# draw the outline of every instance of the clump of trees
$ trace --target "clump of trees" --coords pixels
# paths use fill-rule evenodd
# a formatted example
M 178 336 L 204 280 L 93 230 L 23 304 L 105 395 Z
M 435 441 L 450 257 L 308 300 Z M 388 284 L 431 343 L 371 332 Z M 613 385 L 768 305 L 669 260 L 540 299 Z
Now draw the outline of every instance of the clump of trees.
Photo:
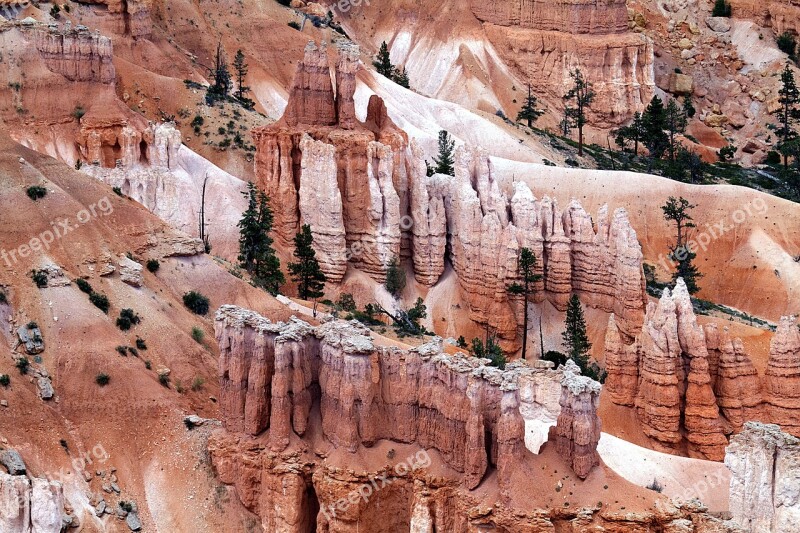
M 470 352 L 475 357 L 490 359 L 490 366 L 494 366 L 500 368 L 501 370 L 505 368 L 507 360 L 501 348 L 494 337 L 490 335 L 487 338 L 485 344 L 479 337 L 472 338 Z
M 244 212 L 238 226 L 240 230 L 238 265 L 250 274 L 254 285 L 267 291 L 274 296 L 278 294 L 280 286 L 285 283 L 285 278 L 280 266 L 280 261 L 273 246 L 273 240 L 270 235 L 274 222 L 274 218 L 267 195 L 262 191 L 257 190 L 254 184 L 250 182 L 247 189 L 243 194 L 248 200 L 248 207 Z
M 399 68 L 392 64 L 387 44 L 384 40 L 380 47 L 376 58 L 373 62 L 373 65 L 380 74 L 388 78 L 403 87 L 410 88 L 409 78 L 405 67 Z
M 208 105 L 213 105 L 219 101 L 231 100 L 250 110 L 256 103 L 246 95 L 250 93 L 250 89 L 245 83 L 249 68 L 242 50 L 237 50 L 232 66 L 235 72 L 231 73 L 226 55 L 220 41 L 217 47 L 212 66 L 206 68 L 213 83 L 207 88 L 206 101 Z M 234 81 L 236 87 L 233 91 Z
M 386 289 L 393 297 L 398 298 L 402 293 L 406 286 L 406 273 L 396 256 L 390 262 L 387 268 L 386 279 L 384 285 Z

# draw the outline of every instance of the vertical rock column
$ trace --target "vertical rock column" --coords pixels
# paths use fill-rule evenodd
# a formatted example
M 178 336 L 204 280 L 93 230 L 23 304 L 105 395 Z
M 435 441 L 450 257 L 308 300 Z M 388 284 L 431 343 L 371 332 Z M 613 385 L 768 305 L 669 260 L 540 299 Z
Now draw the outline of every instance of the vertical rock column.
M 310 224 L 314 242 L 314 246 L 320 266 L 330 282 L 337 283 L 343 278 L 347 265 L 347 248 L 343 214 L 342 200 L 337 180 L 337 168 L 334 146 L 313 139 L 305 133 L 300 143 L 300 148 L 302 153 L 301 168 L 303 178 L 300 183 L 299 194 L 299 207 L 302 224 Z
M 576 365 L 567 363 L 562 379 L 561 410 L 556 426 L 556 445 L 558 453 L 568 463 L 579 478 L 585 479 L 595 465 L 599 465 L 599 456 L 596 450 L 601 432 L 601 423 L 597 412 L 601 387 L 599 383 L 587 377 L 580 375 Z
M 767 368 L 765 372 L 765 400 L 771 422 L 779 424 L 784 431 L 796 436 L 800 436 L 800 330 L 797 323 L 796 317 L 782 317 L 770 346 L 770 354 Z

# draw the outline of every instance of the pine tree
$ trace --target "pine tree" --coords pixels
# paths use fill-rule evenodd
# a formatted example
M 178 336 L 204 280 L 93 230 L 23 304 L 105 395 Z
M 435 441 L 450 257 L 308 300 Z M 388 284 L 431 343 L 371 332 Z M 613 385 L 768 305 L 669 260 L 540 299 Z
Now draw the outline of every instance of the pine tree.
M 639 144 L 643 142 L 645 131 L 644 120 L 642 114 L 637 111 L 634 115 L 630 124 L 622 127 L 616 130 L 616 134 L 615 143 L 625 151 L 628 142 L 633 142 L 633 151 L 634 155 L 638 155 Z
M 522 279 L 522 283 L 515 282 L 507 287 L 507 291 L 511 294 L 523 297 L 523 302 L 524 316 L 523 320 L 522 359 L 526 359 L 528 324 L 528 296 L 534 292 L 534 285 L 537 281 L 541 280 L 542 276 L 535 273 L 536 267 L 536 255 L 528 248 L 524 247 L 520 249 L 517 270 L 518 274 Z
M 406 285 L 406 273 L 402 266 L 395 256 L 390 262 L 387 269 L 385 284 L 385 288 L 390 294 L 396 298 L 402 293 Z
M 682 107 L 679 107 L 674 99 L 670 99 L 665 111 L 665 123 L 669 138 L 669 150 L 670 160 L 675 162 L 677 152 L 675 134 L 684 133 L 686 126 L 686 116 Z
M 664 131 L 666 128 L 666 114 L 662 100 L 656 94 L 645 110 L 643 117 L 643 121 L 644 133 L 643 142 L 648 150 L 651 161 L 651 167 L 653 159 L 660 159 L 669 146 L 669 139 Z
M 792 151 L 792 141 L 797 137 L 797 133 L 793 127 L 794 122 L 800 117 L 800 112 L 798 109 L 798 103 L 800 103 L 800 92 L 796 84 L 793 72 L 788 63 L 780 76 L 782 85 L 778 93 L 779 97 L 778 102 L 780 105 L 778 112 L 780 122 L 779 126 L 776 130 L 776 134 L 779 140 L 778 145 L 778 150 L 782 153 L 784 169 L 788 169 L 788 158 Z
M 565 94 L 563 98 L 568 101 L 574 100 L 574 107 L 567 107 L 564 112 L 578 130 L 578 142 L 579 148 L 578 155 L 583 156 L 583 129 L 587 121 L 587 111 L 591 104 L 595 96 L 592 86 L 583 76 L 582 72 L 577 69 L 570 74 L 574 83 L 572 88 Z
M 239 100 L 245 100 L 245 94 L 249 92 L 250 88 L 245 85 L 245 80 L 249 70 L 249 67 L 245 60 L 245 57 L 241 49 L 237 51 L 234 59 L 233 66 L 236 77 L 237 88 L 235 95 Z
M 670 196 L 666 204 L 661 207 L 665 220 L 674 222 L 676 226 L 676 240 L 670 251 L 670 258 L 677 262 L 676 270 L 673 274 L 673 283 L 680 277 L 683 278 L 689 293 L 694 294 L 700 290 L 697 281 L 702 275 L 697 269 L 693 262 L 696 256 L 687 244 L 689 229 L 696 227 L 690 214 L 689 210 L 697 206 L 682 197 L 677 198 Z
M 280 267 L 280 261 L 272 245 L 274 240 L 268 235 L 272 231 L 273 217 L 268 198 L 263 191 L 258 191 L 251 181 L 247 191 L 242 194 L 248 199 L 248 207 L 243 214 L 238 226 L 240 230 L 240 237 L 239 242 L 240 252 L 238 258 L 241 268 L 245 269 L 251 275 L 254 285 L 263 288 L 275 296 L 278 292 L 280 285 L 284 283 L 285 279 Z
M 566 315 L 565 324 L 565 329 L 562 335 L 563 344 L 567 351 L 566 355 L 578 365 L 584 375 L 589 375 L 590 371 L 589 360 L 589 351 L 592 345 L 588 338 L 583 311 L 578 295 L 574 294 L 569 299 Z
M 308 300 L 315 300 L 324 295 L 324 285 L 327 280 L 319 265 L 313 245 L 313 237 L 309 224 L 304 224 L 294 239 L 295 247 L 294 256 L 298 261 L 294 263 L 289 263 L 288 268 L 293 281 L 298 284 L 298 292 L 301 299 Z
M 439 133 L 438 142 L 439 152 L 437 158 L 434 158 L 435 168 L 435 173 L 450 175 L 454 175 L 454 153 L 455 141 L 452 140 L 448 132 L 441 130 Z
M 537 98 L 532 94 L 532 90 L 530 84 L 528 86 L 528 94 L 522 107 L 517 116 L 517 122 L 526 121 L 529 128 L 532 128 L 532 124 L 544 113 L 544 111 L 537 109 Z
M 410 84 L 408 75 L 405 66 L 401 69 L 395 69 L 393 76 L 393 81 L 399 85 L 405 88 L 410 88 Z
M 390 79 L 392 79 L 395 69 L 391 62 L 387 44 L 384 40 L 381 45 L 376 59 L 373 63 L 379 74 L 380 74 Z

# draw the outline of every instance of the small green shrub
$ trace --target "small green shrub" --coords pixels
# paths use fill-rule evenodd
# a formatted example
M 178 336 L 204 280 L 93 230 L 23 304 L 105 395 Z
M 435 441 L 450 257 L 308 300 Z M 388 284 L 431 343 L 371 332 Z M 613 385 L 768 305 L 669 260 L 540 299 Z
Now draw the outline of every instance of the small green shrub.
M 195 425 L 189 417 L 185 417 L 187 418 L 184 418 L 184 423 L 186 427 L 188 430 L 192 430 L 196 427 Z
M 120 508 L 129 513 L 133 511 L 133 506 L 131 502 L 124 501 L 120 501 L 119 504 Z
M 158 379 L 158 380 L 161 385 L 165 387 L 169 387 L 170 381 L 169 375 L 165 374 L 159 374 Z
M 202 343 L 204 339 L 204 333 L 202 329 L 196 326 L 192 328 L 191 335 L 194 340 L 198 343 Z
M 100 373 L 96 376 L 95 380 L 98 385 L 102 387 L 103 387 L 109 384 L 110 380 L 110 376 L 108 374 L 104 373 Z
M 148 370 L 150 370 L 152 367 L 151 361 L 147 360 L 145 362 L 145 368 Z
M 654 491 L 658 493 L 662 493 L 664 486 L 659 483 L 657 479 L 654 479 L 646 488 Z
M 147 350 L 147 345 L 144 339 L 137 337 L 135 342 L 136 346 L 137 349 L 142 350 Z
M 0 375 L 0 385 L 4 387 L 8 387 L 10 384 L 10 376 L 7 374 L 4 374 Z
M 8 302 L 6 293 L 4 291 L 0 291 L 0 304 L 7 304 Z
M 554 363 L 556 369 L 567 362 L 567 355 L 557 351 L 551 350 L 546 352 L 542 358 L 542 360 L 550 361 Z
M 32 186 L 27 188 L 26 193 L 29 198 L 33 201 L 36 201 L 43 198 L 47 195 L 47 189 L 41 186 Z
M 90 302 L 102 311 L 107 314 L 110 306 L 108 298 L 103 294 L 94 292 L 89 295 Z
M 15 365 L 22 375 L 26 375 L 29 369 L 30 365 L 29 360 L 25 357 L 21 357 L 16 361 Z
M 128 347 L 128 351 L 132 356 L 137 357 L 139 356 L 139 354 L 138 350 L 134 347 Z
M 127 356 L 127 347 L 122 345 L 116 347 L 116 351 L 122 356 Z
M 156 273 L 159 269 L 160 268 L 160 264 L 158 260 L 156 259 L 151 259 L 147 261 L 146 266 L 147 270 L 152 273 Z
M 82 278 L 78 278 L 75 282 L 79 289 L 83 292 L 90 295 L 94 292 L 92 287 L 90 283 L 86 280 Z
M 288 26 L 294 29 L 299 30 L 301 29 L 301 27 L 299 23 L 295 21 L 290 21 L 288 24 Z
M 113 187 L 112 190 L 115 194 L 121 197 L 125 196 L 124 195 L 120 187 Z
M 43 270 L 39 270 L 35 269 L 30 272 L 31 278 L 38 288 L 44 288 L 48 286 L 48 278 L 46 272 Z
M 779 152 L 775 150 L 771 150 L 767 152 L 765 160 L 765 164 L 770 165 L 777 165 L 781 163 L 781 156 Z
M 123 331 L 127 331 L 133 326 L 139 324 L 141 320 L 140 317 L 131 309 L 127 308 L 121 310 L 120 314 L 116 321 L 117 327 Z
M 73 111 L 72 115 L 75 119 L 79 120 L 84 116 L 86 112 L 84 108 L 80 105 L 75 107 Z
M 191 387 L 192 391 L 196 392 L 202 389 L 204 385 L 205 381 L 202 377 L 196 376 L 192 382 Z
M 183 301 L 185 306 L 194 313 L 200 315 L 206 315 L 209 310 L 209 301 L 207 297 L 195 291 L 187 292 L 183 297 Z
M 795 36 L 788 32 L 784 32 L 777 38 L 776 43 L 779 49 L 783 52 L 787 54 L 791 59 L 795 59 L 797 45 Z

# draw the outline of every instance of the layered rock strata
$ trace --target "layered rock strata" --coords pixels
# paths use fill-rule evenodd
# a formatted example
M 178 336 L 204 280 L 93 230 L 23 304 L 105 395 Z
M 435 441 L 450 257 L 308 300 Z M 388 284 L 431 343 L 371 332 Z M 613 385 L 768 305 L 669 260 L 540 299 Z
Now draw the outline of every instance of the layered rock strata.
M 91 33 L 89 29 L 84 26 L 79 26 L 73 30 L 68 23 L 63 27 L 56 25 L 51 25 L 46 28 L 38 27 L 34 29 L 34 40 L 36 48 L 50 70 L 59 74 L 71 81 L 88 82 L 94 82 L 104 84 L 113 84 L 116 76 L 113 60 L 113 49 L 111 39 L 96 33 Z
M 87 163 L 105 168 L 114 168 L 121 167 L 127 170 L 145 167 L 170 170 L 176 168 L 178 159 L 178 151 L 182 143 L 181 134 L 172 123 L 144 123 L 112 105 L 111 109 L 95 106 L 81 118 L 81 127 L 78 138 L 78 144 L 81 156 Z M 157 188 L 149 191 L 139 191 L 143 199 L 157 195 Z
M 780 425 L 781 429 L 793 435 L 800 435 L 800 336 L 796 317 L 783 317 L 771 342 L 769 360 L 763 378 L 758 373 L 740 338 L 732 338 L 727 329 L 710 322 L 702 329 L 697 324 L 685 286 L 681 279 L 672 295 L 666 290 L 657 306 L 650 303 L 642 332 L 629 344 L 624 343 L 613 315 L 606 332 L 605 351 L 607 376 L 606 390 L 612 402 L 618 405 L 635 406 L 645 434 L 666 450 L 680 451 L 687 445 L 689 454 L 718 460 L 727 435 L 740 432 L 746 421 L 766 421 Z
M 413 259 L 417 281 L 429 285 L 437 281 L 445 266 L 442 257 L 450 243 L 449 259 L 458 275 L 474 320 L 491 326 L 507 342 L 506 349 L 512 349 L 521 317 L 521 302 L 509 303 L 507 285 L 517 280 L 516 263 L 521 247 L 531 248 L 537 258 L 537 272 L 543 278 L 535 284 L 535 301 L 549 300 L 556 308 L 563 311 L 571 294 L 578 293 L 586 305 L 615 313 L 619 327 L 628 343 L 642 325 L 645 298 L 641 248 L 624 209 L 617 209 L 610 219 L 606 207 L 601 208 L 596 225 L 579 203 L 573 200 L 563 213 L 556 201 L 546 197 L 538 200 L 524 182 L 514 182 L 510 200 L 505 192 L 506 186 L 494 172 L 490 159 L 479 149 L 458 147 L 455 159 L 455 177 L 435 175 L 431 177 L 412 175 L 410 208 L 413 225 Z M 419 157 L 412 144 L 411 157 Z M 416 162 L 411 168 L 421 167 L 424 163 Z
M 800 437 L 800 328 L 795 317 L 782 317 L 770 346 L 770 354 L 764 381 L 764 398 L 770 421 L 781 426 L 782 430 Z
M 666 451 L 681 451 L 685 448 L 690 456 L 722 460 L 727 442 L 725 435 L 731 431 L 720 411 L 709 368 L 709 351 L 704 330 L 698 325 L 685 284 L 680 279 L 672 293 L 667 288 L 657 304 L 649 303 L 642 330 L 630 345 L 623 342 L 615 316 L 610 317 L 605 343 L 606 369 L 608 373 L 606 388 L 612 402 L 619 405 L 634 406 L 644 433 Z M 735 374 L 746 374 L 747 356 L 740 351 L 740 365 L 736 366 L 736 355 L 731 347 L 731 355 L 725 357 L 725 378 L 718 380 L 717 384 L 725 399 L 724 407 L 733 419 L 740 414 L 744 406 L 728 396 L 749 387 L 747 380 L 732 382 Z M 752 399 L 748 398 L 745 403 L 751 405 Z
M 800 530 L 800 440 L 783 432 L 776 425 L 747 422 L 742 432 L 732 438 L 725 455 L 725 463 L 732 473 L 730 485 L 730 507 L 733 519 L 749 533 L 780 533 Z
M 303 437 L 313 405 L 318 405 L 324 437 L 336 446 L 355 453 L 361 446 L 371 447 L 380 439 L 413 444 L 437 451 L 451 468 L 463 474 L 464 485 L 471 489 L 478 485 L 491 465 L 498 467 L 501 485 L 508 478 L 514 457 L 524 452 L 524 414 L 544 410 L 537 402 L 535 375 L 542 374 L 561 384 L 562 415 L 557 419 L 558 449 L 580 477 L 586 477 L 598 460 L 596 452 L 600 423 L 597 414 L 599 384 L 580 376 L 574 364 L 558 371 L 536 369 L 512 362 L 505 371 L 485 365 L 486 360 L 441 354 L 441 345 L 434 342 L 409 350 L 375 346 L 368 330 L 356 322 L 330 322 L 316 328 L 299 320 L 274 324 L 254 312 L 224 305 L 216 314 L 215 331 L 220 347 L 220 409 L 226 430 L 256 436 L 269 429 L 269 445 L 276 453 L 285 450 L 293 436 Z
M 220 406 L 224 427 L 211 434 L 207 445 L 218 480 L 232 486 L 244 506 L 259 517 L 264 530 L 297 533 L 308 531 L 358 531 L 369 525 L 381 531 L 474 531 L 482 530 L 548 532 L 562 530 L 646 530 L 683 531 L 688 523 L 699 533 L 735 531 L 709 515 L 698 502 L 675 504 L 660 500 L 649 512 L 617 512 L 603 507 L 531 509 L 517 498 L 520 469 L 532 456 L 522 436 L 532 416 L 547 426 L 556 417 L 556 450 L 579 477 L 586 477 L 598 461 L 595 448 L 600 429 L 596 412 L 599 384 L 577 374 L 573 364 L 556 371 L 510 363 L 505 371 L 484 366 L 484 361 L 457 355 L 444 355 L 437 340 L 410 350 L 376 346 L 365 327 L 336 321 L 315 328 L 299 320 L 275 324 L 253 312 L 225 305 L 217 312 L 215 330 L 220 346 Z M 483 485 L 497 486 L 497 502 L 487 504 L 486 493 L 469 490 Z
M 488 3 L 477 0 L 471 0 L 470 5 L 473 14 L 482 22 L 488 39 L 504 61 L 519 79 L 531 82 L 535 93 L 548 96 L 554 105 L 561 105 L 562 96 L 571 86 L 570 72 L 578 67 L 593 85 L 597 97 L 590 110 L 593 122 L 605 126 L 622 123 L 635 111 L 648 103 L 654 93 L 655 83 L 653 74 L 654 54 L 652 42 L 643 35 L 629 32 L 628 12 L 625 1 L 598 2 L 594 0 L 566 1 L 534 1 L 512 0 Z
M 336 92 L 332 83 L 327 48 L 310 42 L 297 71 L 284 116 L 276 124 L 253 131 L 256 147 L 256 174 L 259 186 L 271 197 L 275 214 L 275 230 L 279 239 L 289 244 L 302 223 L 309 224 L 316 241 L 318 253 L 329 258 L 322 266 L 330 282 L 341 281 L 348 260 L 378 280 L 382 280 L 389 262 L 401 254 L 400 213 L 407 211 L 406 135 L 392 123 L 382 102 L 376 95 L 370 99 L 365 123 L 357 120 L 354 107 L 355 75 L 359 67 L 358 48 L 351 45 L 340 48 L 335 70 Z M 318 202 L 301 202 L 302 188 L 317 182 L 338 186 L 341 201 L 334 196 L 333 209 L 321 216 L 320 210 L 328 211 L 328 207 Z M 347 253 L 341 248 L 340 227 L 345 227 Z M 304 141 L 306 135 L 317 143 Z
M 375 95 L 369 101 L 365 123 L 356 120 L 352 100 L 358 61 L 357 48 L 341 48 L 336 64 L 335 84 L 331 80 L 327 48 L 309 43 L 296 75 L 284 116 L 276 124 L 253 131 L 257 149 L 255 168 L 258 182 L 273 202 L 276 236 L 288 246 L 302 224 L 310 224 L 321 266 L 331 283 L 340 282 L 349 263 L 382 282 L 388 265 L 394 257 L 411 255 L 417 282 L 432 287 L 443 274 L 447 260 L 453 265 L 473 320 L 495 330 L 505 351 L 517 351 L 523 304 L 520 298 L 509 301 L 507 285 L 517 280 L 517 258 L 521 247 L 528 247 L 536 254 L 542 281 L 536 284 L 534 301 L 548 300 L 563 312 L 572 293 L 578 293 L 586 305 L 615 313 L 618 327 L 627 343 L 641 327 L 644 316 L 645 287 L 641 248 L 624 209 L 601 209 L 595 222 L 576 200 L 563 212 L 556 201 L 544 196 L 540 201 L 523 182 L 509 183 L 496 173 L 486 152 L 471 146 L 457 148 L 453 176 L 427 175 L 423 151 L 389 120 L 384 103 Z
M 80 3 L 101 5 L 106 7 L 108 16 L 114 21 L 114 29 L 116 33 L 136 37 L 148 37 L 152 31 L 152 22 L 150 16 L 152 8 L 152 0 L 75 0 Z

